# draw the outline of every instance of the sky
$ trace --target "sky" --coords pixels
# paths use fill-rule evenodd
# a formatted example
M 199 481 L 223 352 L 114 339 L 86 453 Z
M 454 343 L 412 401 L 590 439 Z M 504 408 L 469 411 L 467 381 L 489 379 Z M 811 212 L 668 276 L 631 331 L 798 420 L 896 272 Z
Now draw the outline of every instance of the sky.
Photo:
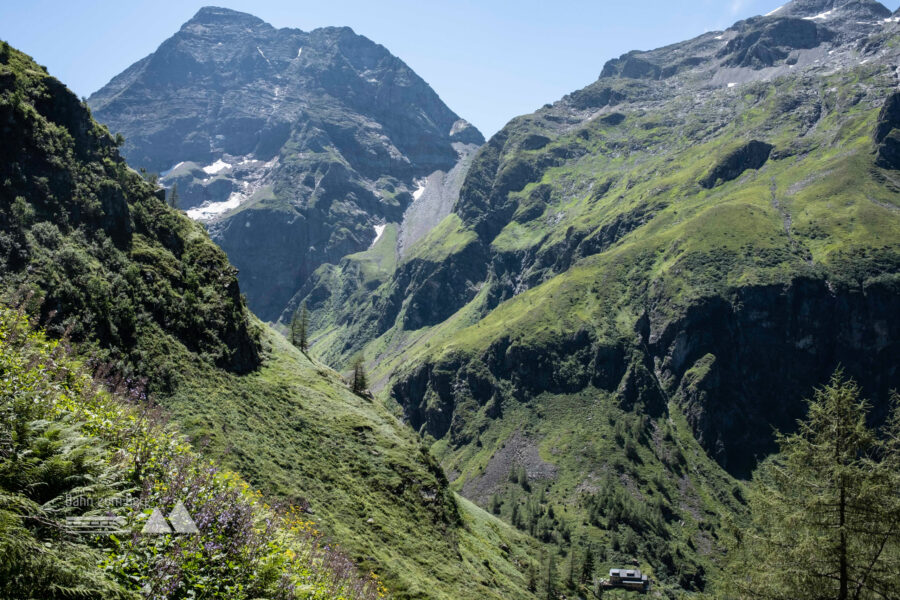
M 530 112 L 596 80 L 605 62 L 633 49 L 647 50 L 727 27 L 738 20 L 774 10 L 786 0 L 449 0 L 442 1 L 410 0 L 3 0 L 0 4 L 0 38 L 32 56 L 80 96 L 89 96 L 122 70 L 152 52 L 203 6 L 211 4 L 254 14 L 277 27 L 292 27 L 307 31 L 322 26 L 347 26 L 388 48 L 428 82 L 452 110 L 478 127 L 488 138 L 513 117 Z M 896 0 L 885 5 L 895 10 Z

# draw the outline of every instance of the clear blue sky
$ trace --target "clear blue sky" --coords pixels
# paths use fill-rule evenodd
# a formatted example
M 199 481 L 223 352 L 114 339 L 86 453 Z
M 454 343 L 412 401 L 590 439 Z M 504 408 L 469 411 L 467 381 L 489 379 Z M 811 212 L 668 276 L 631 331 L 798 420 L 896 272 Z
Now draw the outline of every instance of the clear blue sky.
M 558 0 L 547 2 L 532 0 L 254 0 L 4 0 L 0 5 L 0 37 L 33 56 L 80 96 L 88 96 L 129 65 L 155 50 L 202 6 L 212 4 L 249 12 L 279 27 L 293 27 L 307 30 L 326 25 L 346 25 L 390 49 L 428 82 L 451 108 L 490 136 L 514 116 L 534 110 L 596 80 L 605 61 L 633 49 L 649 49 L 726 27 L 740 19 L 771 11 L 787 0 Z M 887 6 L 893 10 L 898 2 L 893 0 Z

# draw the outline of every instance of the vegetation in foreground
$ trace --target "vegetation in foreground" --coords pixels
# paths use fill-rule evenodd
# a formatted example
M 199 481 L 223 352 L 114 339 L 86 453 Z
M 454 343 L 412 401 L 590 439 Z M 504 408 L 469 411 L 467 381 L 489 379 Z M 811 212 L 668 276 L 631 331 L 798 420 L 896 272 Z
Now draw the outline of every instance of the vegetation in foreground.
M 871 405 L 860 397 L 859 387 L 838 370 L 827 385 L 817 390 L 809 406 L 809 415 L 795 434 L 778 436 L 781 450 L 757 471 L 750 495 L 751 525 L 734 529 L 734 540 L 728 554 L 729 565 L 722 577 L 721 592 L 731 598 L 788 599 L 894 599 L 900 597 L 900 397 L 894 394 L 892 415 L 880 431 L 867 425 Z
M 350 560 L 320 534 L 315 525 L 298 507 L 274 507 L 237 475 L 196 454 L 182 436 L 125 381 L 112 393 L 86 375 L 62 344 L 33 329 L 22 313 L 0 308 L 0 435 L 3 441 L 0 474 L 0 593 L 5 598 L 286 598 L 318 598 L 373 599 L 387 596 L 377 577 L 360 574 Z M 140 533 L 156 507 L 167 515 L 182 501 L 200 532 L 190 535 Z M 78 533 L 78 517 L 119 518 L 114 534 Z

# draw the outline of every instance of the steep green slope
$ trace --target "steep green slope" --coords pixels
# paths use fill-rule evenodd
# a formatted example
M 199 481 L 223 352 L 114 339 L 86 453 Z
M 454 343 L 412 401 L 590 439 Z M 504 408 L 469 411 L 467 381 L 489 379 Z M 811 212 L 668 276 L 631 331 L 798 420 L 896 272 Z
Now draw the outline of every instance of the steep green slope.
M 351 394 L 340 375 L 305 357 L 281 336 L 267 329 L 264 338 L 264 364 L 257 372 L 246 375 L 186 370 L 182 384 L 164 403 L 192 436 L 205 441 L 207 451 L 272 493 L 309 508 L 315 520 L 346 547 L 357 562 L 384 575 L 397 598 L 488 598 L 525 597 L 525 572 L 513 564 L 528 565 L 536 547 L 528 539 L 469 505 L 457 503 L 441 469 L 417 436 L 377 401 Z
M 21 302 L 57 336 L 67 331 L 101 376 L 124 389 L 144 389 L 181 422 L 184 431 L 224 465 L 239 470 L 255 488 L 312 508 L 317 527 L 338 540 L 356 561 L 384 576 L 396 598 L 530 597 L 525 589 L 528 565 L 534 562 L 535 546 L 512 529 L 465 502 L 458 503 L 434 460 L 412 432 L 379 403 L 354 396 L 337 374 L 309 360 L 247 312 L 232 268 L 201 227 L 166 205 L 153 188 L 125 165 L 106 129 L 96 124 L 80 101 L 25 55 L 3 44 L 0 54 L 0 113 L 5 139 L 0 165 L 0 275 L 6 301 Z
M 715 561 L 718 512 L 742 512 L 740 487 L 732 476 L 745 477 L 773 447 L 772 426 L 789 431 L 803 412 L 802 398 L 842 363 L 884 414 L 888 389 L 900 385 L 900 324 L 900 180 L 895 159 L 897 26 L 878 2 L 835 3 L 810 0 L 674 46 L 612 60 L 598 81 L 533 114 L 514 119 L 482 148 L 469 171 L 453 213 L 402 259 L 391 276 L 356 306 L 344 306 L 340 322 L 323 309 L 313 319 L 325 331 L 312 352 L 338 360 L 364 351 L 383 396 L 397 400 L 410 424 L 431 438 L 456 490 L 511 520 L 513 504 L 521 527 L 566 546 L 567 538 L 603 540 L 607 550 L 629 536 L 629 548 L 609 556 L 610 562 L 638 558 L 669 586 L 700 587 Z M 658 508 L 660 513 L 623 519 L 631 503 Z
M 152 188 L 119 157 L 115 141 L 103 127 L 92 121 L 86 108 L 64 86 L 27 57 L 4 45 L 0 53 L 0 115 L 5 143 L 0 151 L 0 276 L 6 293 L 21 297 L 29 295 L 50 329 L 58 334 L 67 331 L 75 340 L 94 343 L 107 361 L 134 364 L 152 354 L 158 356 L 186 351 L 208 364 L 238 372 L 252 371 L 258 364 L 258 332 L 252 328 L 237 285 L 236 272 L 219 249 L 211 243 L 202 228 L 168 209 Z M 154 374 L 154 389 L 163 389 L 176 366 L 170 363 Z

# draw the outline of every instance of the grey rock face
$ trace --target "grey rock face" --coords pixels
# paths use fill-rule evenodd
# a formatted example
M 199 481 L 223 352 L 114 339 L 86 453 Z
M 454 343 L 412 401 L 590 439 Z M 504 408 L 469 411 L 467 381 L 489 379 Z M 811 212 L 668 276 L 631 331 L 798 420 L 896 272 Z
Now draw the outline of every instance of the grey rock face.
M 600 80 L 617 79 L 658 80 L 671 78 L 691 70 L 719 71 L 729 68 L 746 68 L 758 70 L 780 65 L 795 65 L 798 52 L 855 40 L 878 31 L 891 16 L 891 11 L 875 0 L 793 0 L 766 15 L 751 18 L 737 23 L 719 35 L 709 33 L 694 39 L 649 51 L 632 51 L 608 62 L 601 71 Z M 618 97 L 613 94 L 604 99 L 613 103 Z
M 858 19 L 881 19 L 891 16 L 891 11 L 875 0 L 793 0 L 770 14 L 781 16 L 787 16 L 805 18 L 813 18 L 828 12 L 839 13 L 843 16 Z
M 414 201 L 405 211 L 400 229 L 397 247 L 398 256 L 402 258 L 417 241 L 423 237 L 445 217 L 450 214 L 478 146 L 472 145 L 458 146 L 461 159 L 450 172 L 437 171 L 420 183 L 420 187 L 413 193 Z
M 347 28 L 328 27 L 309 32 L 276 28 L 251 15 L 209 6 L 202 9 L 154 53 L 131 66 L 88 99 L 96 118 L 127 138 L 123 151 L 132 166 L 163 172 L 166 186 L 177 183 L 182 206 L 192 217 L 211 222 L 211 233 L 241 272 L 241 284 L 251 306 L 263 319 L 275 319 L 312 270 L 324 262 L 337 262 L 343 255 L 365 249 L 374 238 L 374 223 L 399 222 L 411 200 L 416 181 L 437 171 L 450 172 L 460 158 L 453 144 L 481 144 L 485 140 L 477 130 L 450 110 L 421 78 L 388 50 Z
M 787 58 L 792 50 L 814 48 L 835 37 L 828 29 L 818 26 L 813 20 L 792 18 L 763 19 L 759 24 L 748 28 L 737 35 L 716 55 L 725 59 L 723 64 L 729 66 L 759 68 L 772 66 L 778 61 Z
M 741 146 L 730 153 L 725 157 L 700 181 L 700 185 L 708 189 L 713 187 L 719 182 L 735 180 L 748 169 L 758 169 L 765 164 L 774 147 L 767 143 L 754 140 Z
M 887 99 L 879 115 L 878 123 L 873 134 L 877 154 L 876 163 L 883 168 L 900 169 L 900 93 L 895 93 Z

